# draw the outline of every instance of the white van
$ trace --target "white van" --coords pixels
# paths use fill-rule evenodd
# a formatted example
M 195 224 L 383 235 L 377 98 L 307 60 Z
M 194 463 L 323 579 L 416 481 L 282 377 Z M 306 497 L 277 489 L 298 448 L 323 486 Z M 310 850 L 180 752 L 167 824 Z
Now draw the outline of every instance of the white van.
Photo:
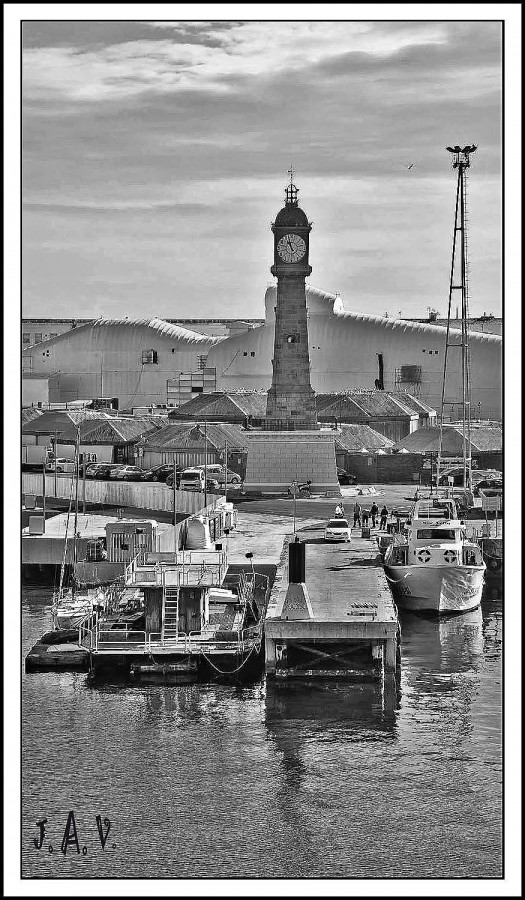
M 204 492 L 206 479 L 204 469 L 192 468 L 188 468 L 181 472 L 179 490 L 197 491 Z

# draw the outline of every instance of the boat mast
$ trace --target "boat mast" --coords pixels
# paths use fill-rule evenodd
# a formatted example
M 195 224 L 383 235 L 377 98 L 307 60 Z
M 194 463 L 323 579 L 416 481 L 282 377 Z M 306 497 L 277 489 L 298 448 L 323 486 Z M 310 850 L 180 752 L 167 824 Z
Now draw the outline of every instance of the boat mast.
M 462 147 L 456 146 L 445 148 L 453 154 L 453 168 L 458 169 L 451 264 L 449 286 L 447 322 L 442 388 L 441 409 L 437 471 L 437 488 L 439 483 L 443 437 L 444 412 L 446 403 L 446 385 L 448 354 L 449 347 L 461 347 L 462 413 L 462 446 L 463 468 L 463 486 L 471 491 L 472 481 L 471 429 L 470 381 L 470 363 L 468 333 L 469 308 L 468 303 L 467 204 L 467 170 L 470 166 L 470 154 L 476 150 L 476 145 Z M 453 291 L 461 291 L 461 339 L 459 345 L 457 340 L 451 340 L 451 316 Z M 459 266 L 457 260 L 458 254 L 459 241 Z
M 80 424 L 77 424 L 77 430 L 75 452 L 75 508 L 74 525 L 73 548 L 73 567 L 72 590 L 72 597 L 74 597 L 75 591 L 75 571 L 77 559 L 77 537 L 78 523 L 79 501 L 79 493 L 78 489 L 79 485 L 79 468 L 80 446 Z

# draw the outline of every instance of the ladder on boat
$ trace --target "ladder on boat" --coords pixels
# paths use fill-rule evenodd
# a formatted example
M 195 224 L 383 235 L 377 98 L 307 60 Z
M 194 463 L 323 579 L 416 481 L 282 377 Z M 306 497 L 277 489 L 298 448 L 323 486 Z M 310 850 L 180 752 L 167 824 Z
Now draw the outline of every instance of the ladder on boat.
M 171 639 L 175 639 L 178 637 L 179 613 L 179 595 L 180 589 L 178 585 L 171 587 L 165 587 L 163 592 L 162 627 L 162 640 Z

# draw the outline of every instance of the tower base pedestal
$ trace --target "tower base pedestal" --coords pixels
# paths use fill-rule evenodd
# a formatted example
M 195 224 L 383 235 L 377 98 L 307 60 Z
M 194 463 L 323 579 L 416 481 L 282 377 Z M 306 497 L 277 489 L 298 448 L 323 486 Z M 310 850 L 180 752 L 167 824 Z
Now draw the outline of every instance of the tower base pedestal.
M 248 450 L 246 474 L 244 485 L 244 490 L 255 490 L 268 493 L 287 491 L 294 481 L 303 484 L 310 480 L 310 489 L 315 492 L 328 492 L 340 497 L 340 488 L 337 476 L 335 449 L 335 438 L 333 433 L 317 430 L 306 431 L 252 431 L 247 433 L 248 443 Z

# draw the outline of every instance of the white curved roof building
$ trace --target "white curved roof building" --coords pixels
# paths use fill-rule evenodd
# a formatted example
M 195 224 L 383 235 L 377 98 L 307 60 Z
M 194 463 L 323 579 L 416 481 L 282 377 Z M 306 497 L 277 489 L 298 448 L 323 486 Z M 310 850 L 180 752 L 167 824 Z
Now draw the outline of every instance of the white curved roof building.
M 221 338 L 202 335 L 155 317 L 154 318 L 124 319 L 101 318 L 63 333 L 54 338 L 35 345 L 22 352 L 23 373 L 32 376 L 52 377 L 49 400 L 61 402 L 99 397 L 118 397 L 120 409 L 143 405 L 166 404 L 168 381 L 176 384 L 181 373 L 198 373 L 205 365 L 208 352 Z
M 381 384 L 385 390 L 408 390 L 416 393 L 432 407 L 440 410 L 446 329 L 442 326 L 354 313 L 346 310 L 340 296 L 306 286 L 312 386 L 319 394 L 358 388 L 373 389 Z M 276 294 L 276 285 L 268 286 L 265 298 L 265 324 L 240 335 L 228 338 L 210 348 L 207 365 L 217 369 L 217 390 L 252 389 L 268 389 L 271 383 Z M 473 331 L 470 336 L 472 398 L 472 418 L 501 419 L 502 337 Z M 447 399 L 457 401 L 449 410 L 452 418 L 458 417 L 461 394 L 461 349 L 450 348 L 449 353 L 447 386 Z

